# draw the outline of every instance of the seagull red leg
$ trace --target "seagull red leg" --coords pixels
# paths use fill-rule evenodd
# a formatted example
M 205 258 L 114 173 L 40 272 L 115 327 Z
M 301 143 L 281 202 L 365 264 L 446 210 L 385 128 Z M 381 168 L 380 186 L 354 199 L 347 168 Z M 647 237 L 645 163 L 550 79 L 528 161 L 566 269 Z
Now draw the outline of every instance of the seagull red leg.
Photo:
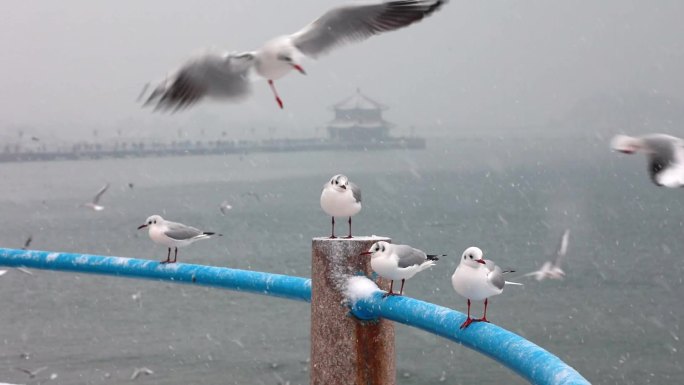
M 477 320 L 478 321 L 485 322 L 489 323 L 489 322 L 486 317 L 487 308 L 488 304 L 488 297 L 484 302 L 484 312 L 483 317 Z
M 170 263 L 168 262 L 170 262 L 170 258 L 171 248 L 168 248 L 167 257 L 168 258 L 164 261 L 159 262 L 162 264 Z
M 174 259 L 172 263 L 176 263 L 177 259 L 178 248 L 176 246 L 174 254 Z
M 403 295 L 403 289 L 405 281 L 405 279 L 402 279 L 401 282 L 401 286 L 399 295 Z
M 470 316 L 470 309 L 471 303 L 469 298 L 467 301 L 468 308 L 467 313 L 467 319 L 461 324 L 460 329 L 464 329 L 468 327 L 473 321 L 473 320 Z
M 393 280 L 391 280 L 390 283 L 390 288 L 389 292 L 386 293 L 382 296 L 385 297 L 395 295 L 395 293 L 393 293 Z
M 277 91 L 275 88 L 273 80 L 269 79 L 268 82 L 269 85 L 276 99 L 276 101 L 280 108 L 283 109 L 283 103 L 277 92 Z

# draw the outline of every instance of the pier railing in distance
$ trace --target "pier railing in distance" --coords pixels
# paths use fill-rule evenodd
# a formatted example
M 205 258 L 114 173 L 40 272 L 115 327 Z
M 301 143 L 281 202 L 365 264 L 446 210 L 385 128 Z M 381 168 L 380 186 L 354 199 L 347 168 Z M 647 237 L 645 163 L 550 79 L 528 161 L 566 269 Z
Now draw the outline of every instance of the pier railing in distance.
M 463 331 L 458 328 L 467 316 L 457 311 L 407 297 L 384 297 L 379 292 L 369 297 L 358 300 L 353 306 L 352 313 L 362 319 L 384 318 L 422 329 L 461 344 L 494 359 L 523 377 L 533 384 L 546 385 L 585 385 L 590 383 L 574 369 L 549 352 L 517 335 L 494 325 L 486 323 L 475 323 Z M 162 264 L 157 261 L 82 254 L 0 248 L 0 266 L 19 267 L 108 275 L 132 278 L 138 278 L 214 287 L 279 297 L 307 302 L 311 301 L 311 280 L 306 278 L 259 272 L 181 263 L 171 264 Z

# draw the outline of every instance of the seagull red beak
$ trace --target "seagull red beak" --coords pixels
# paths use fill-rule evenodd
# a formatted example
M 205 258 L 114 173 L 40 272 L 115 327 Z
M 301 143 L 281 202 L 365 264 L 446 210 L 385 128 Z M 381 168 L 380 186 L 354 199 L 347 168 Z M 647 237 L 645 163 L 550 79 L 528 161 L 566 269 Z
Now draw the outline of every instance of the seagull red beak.
M 137 229 L 139 230 L 144 228 L 148 226 L 147 224 L 144 224 L 140 225 Z
M 486 264 L 485 260 L 483 259 L 478 259 L 480 260 L 476 260 L 476 262 L 482 264 Z
M 359 256 L 363 256 L 372 254 L 371 252 L 367 251 L 365 252 L 363 252 L 359 254 Z
M 304 75 L 308 74 L 306 72 L 300 65 L 296 64 L 292 64 L 293 68 L 294 68 L 302 74 Z

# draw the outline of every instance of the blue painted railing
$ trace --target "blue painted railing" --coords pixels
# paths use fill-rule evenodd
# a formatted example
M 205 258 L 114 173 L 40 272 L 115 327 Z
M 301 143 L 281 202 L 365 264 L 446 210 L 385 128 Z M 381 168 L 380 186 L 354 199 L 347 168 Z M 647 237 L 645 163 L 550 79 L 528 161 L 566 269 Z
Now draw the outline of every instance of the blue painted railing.
M 379 291 L 371 296 L 357 300 L 351 311 L 360 318 L 365 319 L 381 317 L 422 329 L 464 345 L 492 358 L 514 371 L 533 384 L 546 385 L 583 385 L 590 384 L 578 372 L 547 351 L 515 334 L 488 323 L 475 323 L 461 331 L 458 326 L 467 318 L 464 314 L 444 307 L 406 297 L 395 296 L 383 298 Z M 159 280 L 216 287 L 310 302 L 311 298 L 311 280 L 306 278 L 217 267 L 179 263 L 173 264 L 162 264 L 157 261 L 68 253 L 7 249 L 0 248 L 0 266 L 21 267 L 100 274 Z

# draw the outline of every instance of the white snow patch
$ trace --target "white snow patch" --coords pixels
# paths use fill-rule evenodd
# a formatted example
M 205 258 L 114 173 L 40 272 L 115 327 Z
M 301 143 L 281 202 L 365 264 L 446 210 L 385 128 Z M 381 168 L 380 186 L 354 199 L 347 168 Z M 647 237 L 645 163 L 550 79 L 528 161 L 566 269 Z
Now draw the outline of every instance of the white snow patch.
M 346 297 L 351 304 L 355 304 L 358 300 L 371 297 L 373 293 L 381 291 L 376 284 L 365 276 L 354 276 L 349 278 L 348 278 L 346 287 L 344 292 Z
M 47 263 L 48 262 L 52 262 L 58 258 L 60 254 L 58 253 L 56 253 L 52 252 L 54 253 L 49 253 L 46 258 Z
M 130 259 L 131 258 L 119 257 L 110 257 L 113 259 L 112 264 L 121 266 L 127 264 L 127 263 Z

